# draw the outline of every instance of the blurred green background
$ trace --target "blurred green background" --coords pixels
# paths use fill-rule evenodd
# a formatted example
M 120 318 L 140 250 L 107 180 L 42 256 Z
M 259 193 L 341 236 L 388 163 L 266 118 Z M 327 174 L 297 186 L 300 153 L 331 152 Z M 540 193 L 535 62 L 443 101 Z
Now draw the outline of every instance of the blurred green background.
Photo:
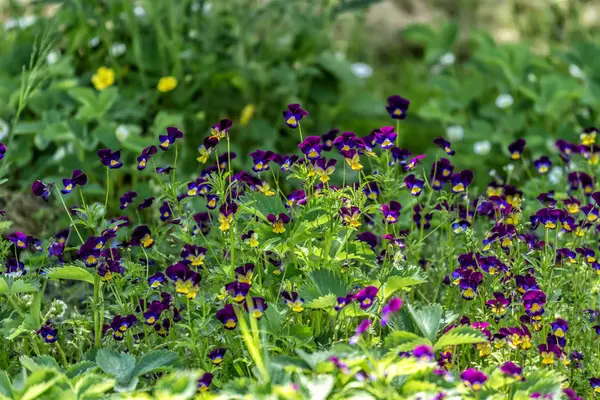
M 91 178 L 88 194 L 102 196 L 104 172 L 94 152 L 101 147 L 122 148 L 126 165 L 117 179 L 119 185 L 139 181 L 134 159 L 146 145 L 157 144 L 157 135 L 170 125 L 178 126 L 185 134 L 180 171 L 191 177 L 203 168 L 196 162 L 197 148 L 213 124 L 223 117 L 233 119 L 232 150 L 238 152 L 236 167 L 248 167 L 247 152 L 258 148 L 289 152 L 295 149 L 298 134 L 285 126 L 280 114 L 288 103 L 299 102 L 311 115 L 302 123 L 305 134 L 324 134 L 331 126 L 363 136 L 380 126 L 392 124 L 384 108 L 386 97 L 397 93 L 411 100 L 409 117 L 401 123 L 402 145 L 415 153 L 432 151 L 432 138 L 444 134 L 458 151 L 453 161 L 463 168 L 473 168 L 482 183 L 490 170 L 504 166 L 507 155 L 506 145 L 519 136 L 528 138 L 527 159 L 554 152 L 554 139 L 576 140 L 581 129 L 597 124 L 600 99 L 600 2 L 589 0 L 204 0 L 157 1 L 105 0 L 44 1 L 4 0 L 0 1 L 0 139 L 9 146 L 2 173 L 10 180 L 2 187 L 6 197 L 28 192 L 32 181 L 41 176 L 56 181 L 82 165 Z M 100 66 L 114 70 L 114 84 L 100 92 L 90 81 Z M 156 88 L 160 77 L 174 76 L 178 83 L 175 89 L 164 94 Z

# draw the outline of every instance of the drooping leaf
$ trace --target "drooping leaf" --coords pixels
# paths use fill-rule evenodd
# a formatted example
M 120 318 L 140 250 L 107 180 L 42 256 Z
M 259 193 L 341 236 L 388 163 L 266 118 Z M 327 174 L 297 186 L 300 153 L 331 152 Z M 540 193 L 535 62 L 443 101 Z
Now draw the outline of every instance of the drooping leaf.
M 47 274 L 49 278 L 53 279 L 64 280 L 73 280 L 82 281 L 90 283 L 94 283 L 94 278 L 92 274 L 84 268 L 73 265 L 67 265 L 62 267 L 49 269 Z
M 391 276 L 387 281 L 384 286 L 383 291 L 383 298 L 386 299 L 396 292 L 410 286 L 418 285 L 427 281 L 420 277 L 409 277 Z
M 177 366 L 181 363 L 177 354 L 171 351 L 165 350 L 159 350 L 155 351 L 152 351 L 142 356 L 136 364 L 131 376 L 139 376 L 156 371 Z
M 450 330 L 440 337 L 440 339 L 435 343 L 434 350 L 440 350 L 448 346 L 451 346 L 465 344 L 469 344 L 485 342 L 487 338 L 485 334 L 473 328 L 466 326 L 460 326 Z

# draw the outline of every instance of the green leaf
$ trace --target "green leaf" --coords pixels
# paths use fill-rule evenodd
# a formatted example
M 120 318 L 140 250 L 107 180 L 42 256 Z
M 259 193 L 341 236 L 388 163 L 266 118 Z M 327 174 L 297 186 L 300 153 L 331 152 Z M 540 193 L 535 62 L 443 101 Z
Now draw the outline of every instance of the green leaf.
M 76 87 L 66 91 L 69 95 L 83 105 L 88 107 L 93 108 L 97 101 L 96 96 L 96 91 L 90 88 L 80 87 Z
M 154 390 L 154 398 L 159 399 L 192 399 L 197 390 L 197 381 L 200 375 L 198 372 L 190 371 L 178 371 L 178 372 L 161 377 L 156 384 Z
M 3 294 L 8 294 L 9 292 L 9 287 L 7 282 L 4 278 L 0 278 L 0 293 Z
M 101 375 L 95 374 L 87 374 L 80 377 L 77 381 L 74 388 L 79 398 L 97 398 L 99 397 L 114 387 L 115 383 L 114 379 L 107 379 Z
M 326 309 L 335 306 L 337 303 L 337 299 L 336 295 L 331 293 L 327 295 L 319 297 L 307 303 L 306 307 L 314 309 Z
M 413 319 L 415 324 L 426 338 L 433 342 L 437 336 L 437 332 L 438 332 L 443 313 L 441 305 L 437 304 L 431 304 L 420 309 L 416 309 L 409 305 L 408 306 L 409 311 Z
M 8 374 L 4 371 L 0 371 L 0 395 L 5 396 L 9 398 L 13 398 L 12 386 Z
M 68 265 L 58 268 L 53 268 L 48 270 L 47 276 L 52 279 L 63 280 L 71 280 L 82 281 L 87 282 L 93 284 L 94 280 L 94 276 L 90 272 L 83 268 L 73 265 Z
M 14 294 L 19 293 L 30 293 L 39 291 L 40 287 L 40 283 L 38 281 L 28 280 L 15 280 L 10 288 L 10 292 Z
M 97 365 L 93 362 L 88 360 L 84 360 L 79 362 L 75 364 L 70 365 L 68 369 L 67 370 L 67 376 L 72 379 L 95 367 Z
M 386 299 L 394 293 L 407 287 L 421 284 L 426 282 L 426 280 L 420 277 L 409 277 L 391 276 L 387 281 L 384 286 L 383 291 L 383 298 Z
M 415 340 L 422 339 L 421 337 L 413 333 L 404 331 L 395 331 L 388 335 L 385 339 L 384 344 L 386 348 L 396 347 L 403 344 L 415 341 Z
M 156 351 L 152 351 L 144 355 L 137 363 L 132 373 L 132 376 L 140 376 L 152 372 L 176 366 L 180 364 L 180 360 L 177 354 L 173 352 L 165 350 L 160 350 Z
M 305 301 L 310 301 L 331 294 L 337 297 L 345 296 L 349 291 L 348 285 L 338 273 L 328 269 L 321 268 L 310 272 L 307 277 L 309 281 L 301 288 L 300 293 L 301 297 L 305 299 Z
M 96 364 L 106 373 L 115 377 L 119 384 L 127 384 L 131 379 L 134 371 L 136 367 L 135 358 L 127 353 L 120 353 L 112 349 L 102 349 L 97 352 L 96 359 Z
M 479 343 L 487 341 L 486 335 L 482 332 L 467 326 L 459 326 L 447 332 L 435 343 L 434 350 L 440 350 L 448 346 L 467 344 Z

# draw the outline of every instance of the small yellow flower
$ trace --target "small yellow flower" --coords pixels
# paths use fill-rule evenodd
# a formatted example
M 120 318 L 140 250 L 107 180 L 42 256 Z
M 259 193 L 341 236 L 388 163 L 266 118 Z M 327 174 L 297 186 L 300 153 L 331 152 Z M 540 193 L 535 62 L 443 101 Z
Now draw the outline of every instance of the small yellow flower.
M 101 91 L 113 85 L 115 76 L 114 72 L 111 68 L 103 67 L 99 67 L 96 72 L 92 77 L 91 81 L 95 88 L 99 91 Z
M 162 77 L 159 81 L 157 87 L 158 90 L 163 93 L 169 92 L 175 89 L 176 88 L 178 83 L 176 78 L 172 76 L 168 76 L 166 77 Z
M 255 106 L 252 104 L 247 104 L 243 109 L 241 113 L 240 120 L 240 125 L 243 126 L 247 126 L 249 122 L 252 118 L 254 116 L 255 110 Z

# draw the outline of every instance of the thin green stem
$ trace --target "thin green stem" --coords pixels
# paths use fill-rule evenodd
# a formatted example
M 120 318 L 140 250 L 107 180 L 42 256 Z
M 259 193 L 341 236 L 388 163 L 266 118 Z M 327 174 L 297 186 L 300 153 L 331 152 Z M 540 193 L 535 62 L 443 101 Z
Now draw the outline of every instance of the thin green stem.
M 71 223 L 83 245 L 84 241 L 76 225 L 75 224 L 70 212 L 69 211 L 64 200 L 62 195 L 57 186 L 56 190 L 67 215 L 69 218 Z

